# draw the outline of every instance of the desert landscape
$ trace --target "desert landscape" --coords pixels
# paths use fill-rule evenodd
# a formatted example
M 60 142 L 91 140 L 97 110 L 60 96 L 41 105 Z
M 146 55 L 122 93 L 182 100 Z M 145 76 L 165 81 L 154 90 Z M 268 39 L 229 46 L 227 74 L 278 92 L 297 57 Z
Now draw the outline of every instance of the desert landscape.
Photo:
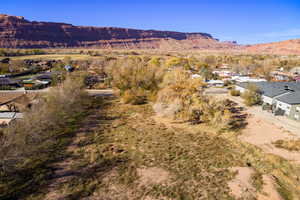
M 0 200 L 7 200 L 71 200 L 75 199 L 94 200 L 190 200 L 194 199 L 292 200 L 300 199 L 300 42 L 296 37 L 281 41 L 245 44 L 234 41 L 216 39 L 213 34 L 202 32 L 188 32 L 86 25 L 74 25 L 70 23 L 30 20 L 23 16 L 0 14 Z M 87 4 L 72 4 L 72 9 Z M 93 2 L 92 6 L 100 8 L 98 3 Z

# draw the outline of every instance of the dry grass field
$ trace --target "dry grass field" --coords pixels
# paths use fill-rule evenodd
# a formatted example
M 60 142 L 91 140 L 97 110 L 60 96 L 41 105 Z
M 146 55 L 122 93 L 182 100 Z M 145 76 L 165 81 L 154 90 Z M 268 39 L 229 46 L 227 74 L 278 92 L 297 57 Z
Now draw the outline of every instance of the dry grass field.
M 142 105 L 130 105 L 121 103 L 118 99 L 112 99 L 103 104 L 95 113 L 93 118 L 81 128 L 82 132 L 73 139 L 74 143 L 68 148 L 69 161 L 64 161 L 58 172 L 65 170 L 63 178 L 57 177 L 50 180 L 50 187 L 43 187 L 39 192 L 32 195 L 27 199 L 87 199 L 91 200 L 102 199 L 208 199 L 257 199 L 261 200 L 268 199 L 299 199 L 299 184 L 300 168 L 279 157 L 265 153 L 257 147 L 241 142 L 237 139 L 236 132 L 229 132 L 217 133 L 215 129 L 204 125 L 191 125 L 187 123 L 160 118 L 154 113 L 150 104 Z
M 208 73 L 219 64 L 229 61 L 237 67 L 241 65 L 249 65 L 253 62 L 262 62 L 255 68 L 265 67 L 264 62 L 260 60 L 276 61 L 277 57 L 271 57 L 243 55 L 222 55 L 218 56 L 195 52 L 196 58 L 180 52 L 166 52 L 162 54 L 155 51 L 109 51 L 99 50 L 92 56 L 83 52 L 69 50 L 60 55 L 49 51 L 47 55 L 19 56 L 12 59 L 64 59 L 67 55 L 72 60 L 85 60 L 101 58 L 96 62 L 87 65 L 85 70 L 93 68 L 109 75 L 110 85 L 118 93 L 117 97 L 104 99 L 86 110 L 80 110 L 80 122 L 72 118 L 72 127 L 68 127 L 69 120 L 57 130 L 67 130 L 67 142 L 63 142 L 60 148 L 50 149 L 49 155 L 54 158 L 34 171 L 35 184 L 31 191 L 23 192 L 30 180 L 20 180 L 22 188 L 15 188 L 19 195 L 26 200 L 49 199 L 85 199 L 89 200 L 106 199 L 143 199 L 147 200 L 164 199 L 244 199 L 248 200 L 282 199 L 287 200 L 300 199 L 300 166 L 281 157 L 270 153 L 257 146 L 241 141 L 238 137 L 245 125 L 246 115 L 241 116 L 241 110 L 228 101 L 214 101 L 214 98 L 206 98 L 199 86 L 203 86 L 201 80 L 191 81 L 189 71 L 206 69 Z M 159 115 L 164 107 L 154 108 L 160 103 L 174 106 L 173 118 Z M 4 181 L 0 188 L 7 188 L 7 200 L 14 194 Z M 66 102 L 54 104 L 55 110 L 58 104 L 63 106 Z M 57 121 L 57 114 L 52 116 Z

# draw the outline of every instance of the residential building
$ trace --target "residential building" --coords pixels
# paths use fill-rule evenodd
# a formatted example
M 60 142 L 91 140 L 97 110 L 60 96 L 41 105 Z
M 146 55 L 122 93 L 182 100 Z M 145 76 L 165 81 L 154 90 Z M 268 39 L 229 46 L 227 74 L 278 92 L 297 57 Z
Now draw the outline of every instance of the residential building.
M 261 78 L 254 78 L 247 76 L 232 76 L 231 80 L 234 81 L 242 83 L 245 82 L 243 83 L 250 82 L 265 82 L 268 80 Z
M 271 77 L 272 75 L 273 80 L 278 81 L 289 81 L 291 76 L 291 73 L 279 71 L 273 71 L 275 72 L 271 72 Z
M 254 84 L 260 91 L 262 96 L 263 106 L 268 106 L 273 113 L 278 114 L 284 115 L 292 119 L 300 121 L 300 83 L 294 82 L 255 82 L 249 83 L 236 83 L 236 89 L 243 93 L 247 90 L 250 84 Z
M 224 81 L 220 80 L 210 80 L 205 83 L 209 86 L 222 87 L 224 86 Z
M 22 119 L 23 118 L 23 114 L 22 113 L 12 112 L 0 112 L 0 126 L 5 126 L 9 124 L 13 121 L 18 119 Z
M 19 83 L 17 81 L 13 80 L 10 78 L 5 77 L 1 77 L 0 80 L 0 89 L 8 89 L 20 87 Z
M 291 92 L 289 93 L 276 98 L 276 109 L 280 109 L 284 111 L 284 115 L 292 119 L 300 121 L 300 91 L 296 92 Z

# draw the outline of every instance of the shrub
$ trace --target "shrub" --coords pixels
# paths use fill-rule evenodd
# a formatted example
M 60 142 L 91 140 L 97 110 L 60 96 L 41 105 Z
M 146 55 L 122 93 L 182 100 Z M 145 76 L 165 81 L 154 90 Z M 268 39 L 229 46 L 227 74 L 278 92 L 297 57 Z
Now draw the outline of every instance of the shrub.
M 247 87 L 247 91 L 244 92 L 242 96 L 244 100 L 244 102 L 247 106 L 251 106 L 256 105 L 261 103 L 261 95 L 259 90 L 256 85 L 250 84 L 248 88 Z
M 161 84 L 163 88 L 158 93 L 157 100 L 153 107 L 157 114 L 163 116 L 175 118 L 184 120 L 192 122 L 193 124 L 204 123 L 208 123 L 214 126 L 222 128 L 227 128 L 230 122 L 231 118 L 231 114 L 229 110 L 223 102 L 218 102 L 211 99 L 204 95 L 203 94 L 201 89 L 203 84 L 200 80 L 194 79 L 190 79 L 188 73 L 182 70 L 179 69 L 172 71 L 165 75 L 164 80 Z
M 191 66 L 188 59 L 184 58 L 176 57 L 175 57 L 168 59 L 166 62 L 166 66 L 169 67 L 181 67 L 186 70 L 192 69 L 191 68 Z
M 54 155 L 60 152 L 56 149 L 67 142 L 67 136 L 61 137 L 64 133 L 69 133 L 72 129 L 73 123 L 83 112 L 88 99 L 87 95 L 83 89 L 83 78 L 80 74 L 75 77 L 68 77 L 63 84 L 51 89 L 45 96 L 40 97 L 37 103 L 32 106 L 31 109 L 24 112 L 24 118 L 11 124 L 8 128 L 4 129 L 0 139 L 0 190 L 1 188 L 0 198 L 12 199 L 12 195 L 18 195 L 14 192 L 22 193 L 22 189 L 28 189 L 28 186 L 36 184 L 47 176 L 47 170 L 46 163 L 55 157 Z
M 122 99 L 124 103 L 129 103 L 134 105 L 138 105 L 146 103 L 147 98 L 145 93 L 141 90 L 143 89 L 139 89 L 135 90 L 131 89 L 130 90 L 126 90 L 122 96 Z
M 235 89 L 231 89 L 230 92 L 231 96 L 240 96 L 240 91 Z
M 286 149 L 290 151 L 300 151 L 300 139 L 296 140 L 289 140 L 291 141 L 278 140 L 273 143 L 276 147 Z
M 125 102 L 136 104 L 140 104 L 140 103 L 150 99 L 155 99 L 154 95 L 156 94 L 159 89 L 159 85 L 162 81 L 164 73 L 164 69 L 160 66 L 158 62 L 153 60 L 145 59 L 145 62 L 142 58 L 138 57 L 131 56 L 120 60 L 113 61 L 109 67 L 107 73 L 111 79 L 110 81 L 113 87 L 117 88 L 120 92 L 120 94 L 124 101 Z

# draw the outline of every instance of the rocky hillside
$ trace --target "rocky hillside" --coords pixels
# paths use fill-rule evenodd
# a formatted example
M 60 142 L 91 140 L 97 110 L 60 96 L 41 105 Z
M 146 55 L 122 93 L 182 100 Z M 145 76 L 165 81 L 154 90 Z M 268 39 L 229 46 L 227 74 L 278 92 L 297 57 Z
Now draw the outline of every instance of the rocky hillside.
M 59 47 L 95 47 L 108 48 L 112 47 L 121 48 L 155 48 L 166 47 L 166 43 L 162 43 L 162 41 L 174 41 L 183 42 L 187 41 L 188 47 L 186 48 L 206 48 L 211 46 L 213 47 L 217 44 L 216 48 L 223 48 L 223 44 L 209 34 L 205 33 L 187 33 L 167 31 L 145 30 L 128 29 L 124 28 L 74 26 L 70 24 L 60 23 L 44 22 L 28 21 L 23 17 L 11 16 L 2 14 L 0 17 L 0 47 L 9 48 L 36 48 Z M 229 45 L 232 46 L 237 45 L 233 43 L 224 43 L 225 47 Z
M 247 46 L 245 49 L 250 52 L 257 53 L 275 54 L 284 55 L 292 55 L 290 54 L 300 55 L 300 39 L 292 39 L 294 40 L 289 40 L 278 42 L 269 43 L 253 45 Z

